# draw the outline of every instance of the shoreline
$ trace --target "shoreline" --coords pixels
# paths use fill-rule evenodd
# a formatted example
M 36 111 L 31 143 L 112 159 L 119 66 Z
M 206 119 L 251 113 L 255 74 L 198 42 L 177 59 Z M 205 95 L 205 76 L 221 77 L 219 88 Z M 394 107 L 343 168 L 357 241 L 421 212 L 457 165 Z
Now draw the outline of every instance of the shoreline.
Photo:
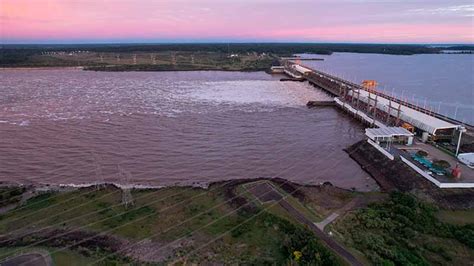
M 21 66 L 15 67 L 17 66 L 13 66 L 9 67 L 0 67 L 0 71 L 5 70 L 45 70 L 64 69 L 75 69 L 82 70 L 85 68 L 82 66 L 30 66 L 32 67 L 25 66 Z
M 168 188 L 183 188 L 202 189 L 206 190 L 213 186 L 228 183 L 246 183 L 267 180 L 265 181 L 282 182 L 289 184 L 304 187 L 317 187 L 327 185 L 329 185 L 342 190 L 351 191 L 353 190 L 336 186 L 328 181 L 322 182 L 318 184 L 309 184 L 301 183 L 278 177 L 259 177 L 256 178 L 227 179 L 205 183 L 180 184 L 166 185 L 155 185 L 133 184 L 122 184 L 114 182 L 103 182 L 81 183 L 77 184 L 71 183 L 60 183 L 56 184 L 50 183 L 17 183 L 2 181 L 0 183 L 0 188 L 15 187 L 26 187 L 38 192 L 58 192 L 97 187 L 103 187 L 112 186 L 121 189 L 144 190 L 156 190 Z M 376 191 L 378 190 L 370 190 L 370 192 Z M 362 191 L 353 191 L 355 192 L 364 192 Z
M 243 69 L 205 69 L 207 68 L 199 69 L 167 69 L 153 70 L 149 69 L 139 70 L 135 69 L 125 70 L 107 70 L 99 69 L 101 70 L 93 69 L 88 69 L 87 70 L 88 66 L 34 66 L 30 67 L 26 66 L 13 66 L 9 67 L 0 67 L 0 71 L 13 70 L 69 70 L 77 70 L 93 72 L 115 72 L 119 73 L 124 72 L 240 72 L 245 73 L 260 72 L 264 72 L 268 74 L 273 74 L 269 72 L 268 73 L 268 69 L 254 69 L 249 70 Z

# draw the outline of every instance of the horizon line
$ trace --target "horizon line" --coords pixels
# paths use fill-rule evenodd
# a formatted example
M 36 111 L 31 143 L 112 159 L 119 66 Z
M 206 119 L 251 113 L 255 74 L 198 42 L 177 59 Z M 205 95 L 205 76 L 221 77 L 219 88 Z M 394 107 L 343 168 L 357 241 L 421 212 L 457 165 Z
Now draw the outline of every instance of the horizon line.
M 232 41 L 176 41 L 146 42 L 148 41 L 140 42 L 129 41 L 125 42 L 118 41 L 104 42 L 97 41 L 85 42 L 5 42 L 7 43 L 0 42 L 0 45 L 69 45 L 166 45 L 173 44 L 177 45 L 184 44 L 340 44 L 381 45 L 421 45 L 419 46 L 428 45 L 440 45 L 463 46 L 474 46 L 474 43 L 454 43 L 456 42 L 448 43 L 442 43 L 438 42 L 428 43 L 413 43 L 405 42 L 407 43 L 399 42 L 349 42 L 318 42 L 296 41 L 291 42 L 285 41 L 238 41 L 234 40 Z

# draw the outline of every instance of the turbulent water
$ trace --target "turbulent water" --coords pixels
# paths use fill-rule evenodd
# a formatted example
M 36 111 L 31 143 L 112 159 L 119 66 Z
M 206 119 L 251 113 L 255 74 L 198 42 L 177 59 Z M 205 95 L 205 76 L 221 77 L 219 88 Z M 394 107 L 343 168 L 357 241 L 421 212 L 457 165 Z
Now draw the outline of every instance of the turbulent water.
M 91 72 L 72 69 L 40 70 L 0 70 L 0 181 L 66 184 L 80 184 L 98 182 L 107 182 L 158 186 L 163 185 L 206 184 L 213 181 L 238 178 L 279 177 L 303 183 L 312 184 L 329 181 L 338 186 L 363 190 L 375 189 L 376 185 L 342 149 L 363 138 L 363 127 L 331 107 L 309 110 L 304 106 L 308 100 L 328 99 L 327 95 L 305 83 L 279 82 L 278 78 L 262 73 L 188 72 L 127 72 L 121 73 Z
M 474 125 L 474 54 L 431 54 L 406 56 L 394 55 L 342 53 L 335 53 L 331 55 L 302 55 L 306 57 L 315 57 L 324 58 L 324 61 L 302 61 L 303 64 L 343 77 L 359 84 L 364 80 L 376 80 L 379 84 L 378 89 L 426 108 L 456 119 L 460 121 Z

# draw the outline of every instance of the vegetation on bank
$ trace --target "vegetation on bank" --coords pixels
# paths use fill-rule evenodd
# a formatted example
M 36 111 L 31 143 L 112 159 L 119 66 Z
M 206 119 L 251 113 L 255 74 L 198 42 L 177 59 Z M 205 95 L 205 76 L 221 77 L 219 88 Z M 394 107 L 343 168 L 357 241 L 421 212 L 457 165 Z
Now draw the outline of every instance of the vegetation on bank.
M 239 202 L 236 206 L 228 202 L 228 187 L 217 184 L 208 189 L 170 187 L 156 190 L 132 190 L 134 204 L 127 208 L 122 203 L 122 190 L 111 186 L 99 189 L 85 188 L 70 192 L 61 192 L 47 193 L 28 200 L 25 205 L 0 216 L 0 245 L 10 249 L 0 249 L 0 257 L 6 257 L 33 247 L 50 249 L 54 261 L 56 253 L 68 252 L 86 258 L 88 262 L 103 258 L 105 263 L 144 262 L 153 262 L 168 263 L 187 256 L 186 261 L 194 263 L 257 264 L 284 264 L 299 263 L 303 265 L 338 265 L 341 261 L 317 240 L 313 234 L 302 226 L 274 213 L 265 211 L 261 213 L 263 206 L 254 205 L 250 208 L 238 208 L 251 202 Z M 124 249 L 132 244 L 136 246 L 129 250 Z M 100 237 L 94 237 L 100 233 Z
M 85 68 L 85 70 L 102 71 L 264 71 L 269 70 L 272 64 L 278 64 L 278 59 L 272 56 L 268 55 L 247 54 L 231 57 L 221 53 L 199 53 L 183 52 L 177 53 L 163 52 L 161 53 L 155 53 L 125 54 L 121 54 L 121 59 L 119 63 L 113 54 L 101 54 L 104 62 L 98 65 L 93 64 Z M 90 62 L 98 59 L 89 59 Z M 133 57 L 135 54 L 135 62 Z
M 236 55 L 230 55 L 225 53 L 215 52 L 178 52 L 174 51 L 156 52 L 102 52 L 82 51 L 69 52 L 59 51 L 43 52 L 40 54 L 32 54 L 27 56 L 23 56 L 0 59 L 0 67 L 55 67 L 59 66 L 64 67 L 83 67 L 87 70 L 102 71 L 193 71 L 204 70 L 227 71 L 262 71 L 269 70 L 272 64 L 278 64 L 278 58 L 272 55 L 266 54 L 249 53 Z
M 26 187 L 7 186 L 5 187 L 0 187 L 0 207 L 2 207 L 7 206 L 11 204 L 18 203 L 21 199 L 21 195 L 26 191 Z
M 282 56 L 288 56 L 299 53 L 330 54 L 337 52 L 370 53 L 405 55 L 439 53 L 443 50 L 449 50 L 451 47 L 444 48 L 421 45 L 377 44 L 369 44 L 289 43 L 198 43 L 194 44 L 108 44 L 42 45 L 1 45 L 0 50 L 0 67 L 43 67 L 66 66 L 82 66 L 97 67 L 97 70 L 115 70 L 119 71 L 142 70 L 160 71 L 173 69 L 173 67 L 167 67 L 164 63 L 160 68 L 149 61 L 145 63 L 138 63 L 138 65 L 144 64 L 153 66 L 136 66 L 104 68 L 103 65 L 132 65 L 129 59 L 127 63 L 100 59 L 101 55 L 117 57 L 129 57 L 134 54 L 146 54 L 147 59 L 156 54 L 189 54 L 227 57 L 231 55 L 237 55 L 242 56 L 251 54 L 264 55 L 274 58 Z M 214 61 L 215 66 L 210 65 L 199 67 L 182 65 L 183 70 L 201 69 L 206 70 L 236 70 L 218 61 Z M 242 65 L 243 71 L 250 71 L 261 70 L 263 66 Z M 87 55 L 95 57 L 85 60 L 80 57 Z M 471 45 L 466 47 L 456 47 L 456 49 L 472 49 Z M 174 66 L 175 71 L 182 68 Z M 271 64 L 265 64 L 267 68 Z M 67 56 L 57 56 L 62 54 Z
M 344 262 L 331 251 L 312 233 L 284 210 L 271 202 L 262 203 L 248 190 L 255 184 L 253 180 L 240 180 L 213 184 L 207 189 L 184 187 L 171 187 L 159 189 L 132 190 L 133 205 L 123 205 L 123 191 L 113 186 L 84 188 L 66 192 L 48 192 L 30 199 L 23 205 L 0 216 L 0 259 L 36 248 L 48 251 L 56 265 L 70 257 L 75 257 L 88 264 L 101 260 L 104 264 L 147 263 L 171 263 L 181 258 L 188 263 L 198 263 L 304 265 L 340 265 Z M 369 261 L 374 264 L 394 265 L 465 264 L 474 258 L 474 231 L 473 210 L 441 210 L 406 193 L 396 192 L 389 195 L 379 192 L 359 193 L 336 188 L 329 184 L 318 186 L 301 186 L 275 178 L 271 183 L 283 195 L 288 195 L 287 201 L 316 223 L 337 211 L 342 216 L 329 226 L 335 237 L 364 261 Z
M 406 193 L 394 192 L 388 201 L 374 204 L 347 215 L 344 219 L 337 223 L 334 228 L 341 236 L 348 246 L 352 246 L 364 254 L 373 263 L 377 265 L 429 265 L 438 264 L 467 265 L 474 258 L 474 223 L 460 225 L 443 222 L 437 218 L 438 209 L 432 205 L 418 200 L 412 195 Z M 473 214 L 472 210 L 466 212 Z

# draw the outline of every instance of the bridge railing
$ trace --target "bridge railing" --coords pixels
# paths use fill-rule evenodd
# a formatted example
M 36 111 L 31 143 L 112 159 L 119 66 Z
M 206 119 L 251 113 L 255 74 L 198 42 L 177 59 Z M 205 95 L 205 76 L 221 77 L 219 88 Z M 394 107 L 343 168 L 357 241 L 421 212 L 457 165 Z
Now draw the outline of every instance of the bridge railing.
M 384 93 L 379 91 L 374 90 L 370 90 L 371 93 L 378 96 L 383 97 L 397 103 L 416 110 L 429 115 L 446 121 L 452 123 L 459 125 L 463 125 L 471 131 L 474 131 L 474 126 L 464 122 L 460 121 L 439 113 L 433 110 L 430 110 L 420 106 L 398 98 Z M 313 73 L 318 74 L 324 77 L 329 80 L 334 80 L 330 82 L 340 85 L 338 86 L 346 86 L 348 89 L 355 90 L 353 89 L 369 91 L 368 89 L 360 85 L 333 75 L 312 68 L 308 66 L 301 64 L 297 64 L 303 67 L 310 69 Z M 287 61 L 289 65 L 296 64 L 295 62 Z M 338 92 L 334 94 L 339 94 Z

